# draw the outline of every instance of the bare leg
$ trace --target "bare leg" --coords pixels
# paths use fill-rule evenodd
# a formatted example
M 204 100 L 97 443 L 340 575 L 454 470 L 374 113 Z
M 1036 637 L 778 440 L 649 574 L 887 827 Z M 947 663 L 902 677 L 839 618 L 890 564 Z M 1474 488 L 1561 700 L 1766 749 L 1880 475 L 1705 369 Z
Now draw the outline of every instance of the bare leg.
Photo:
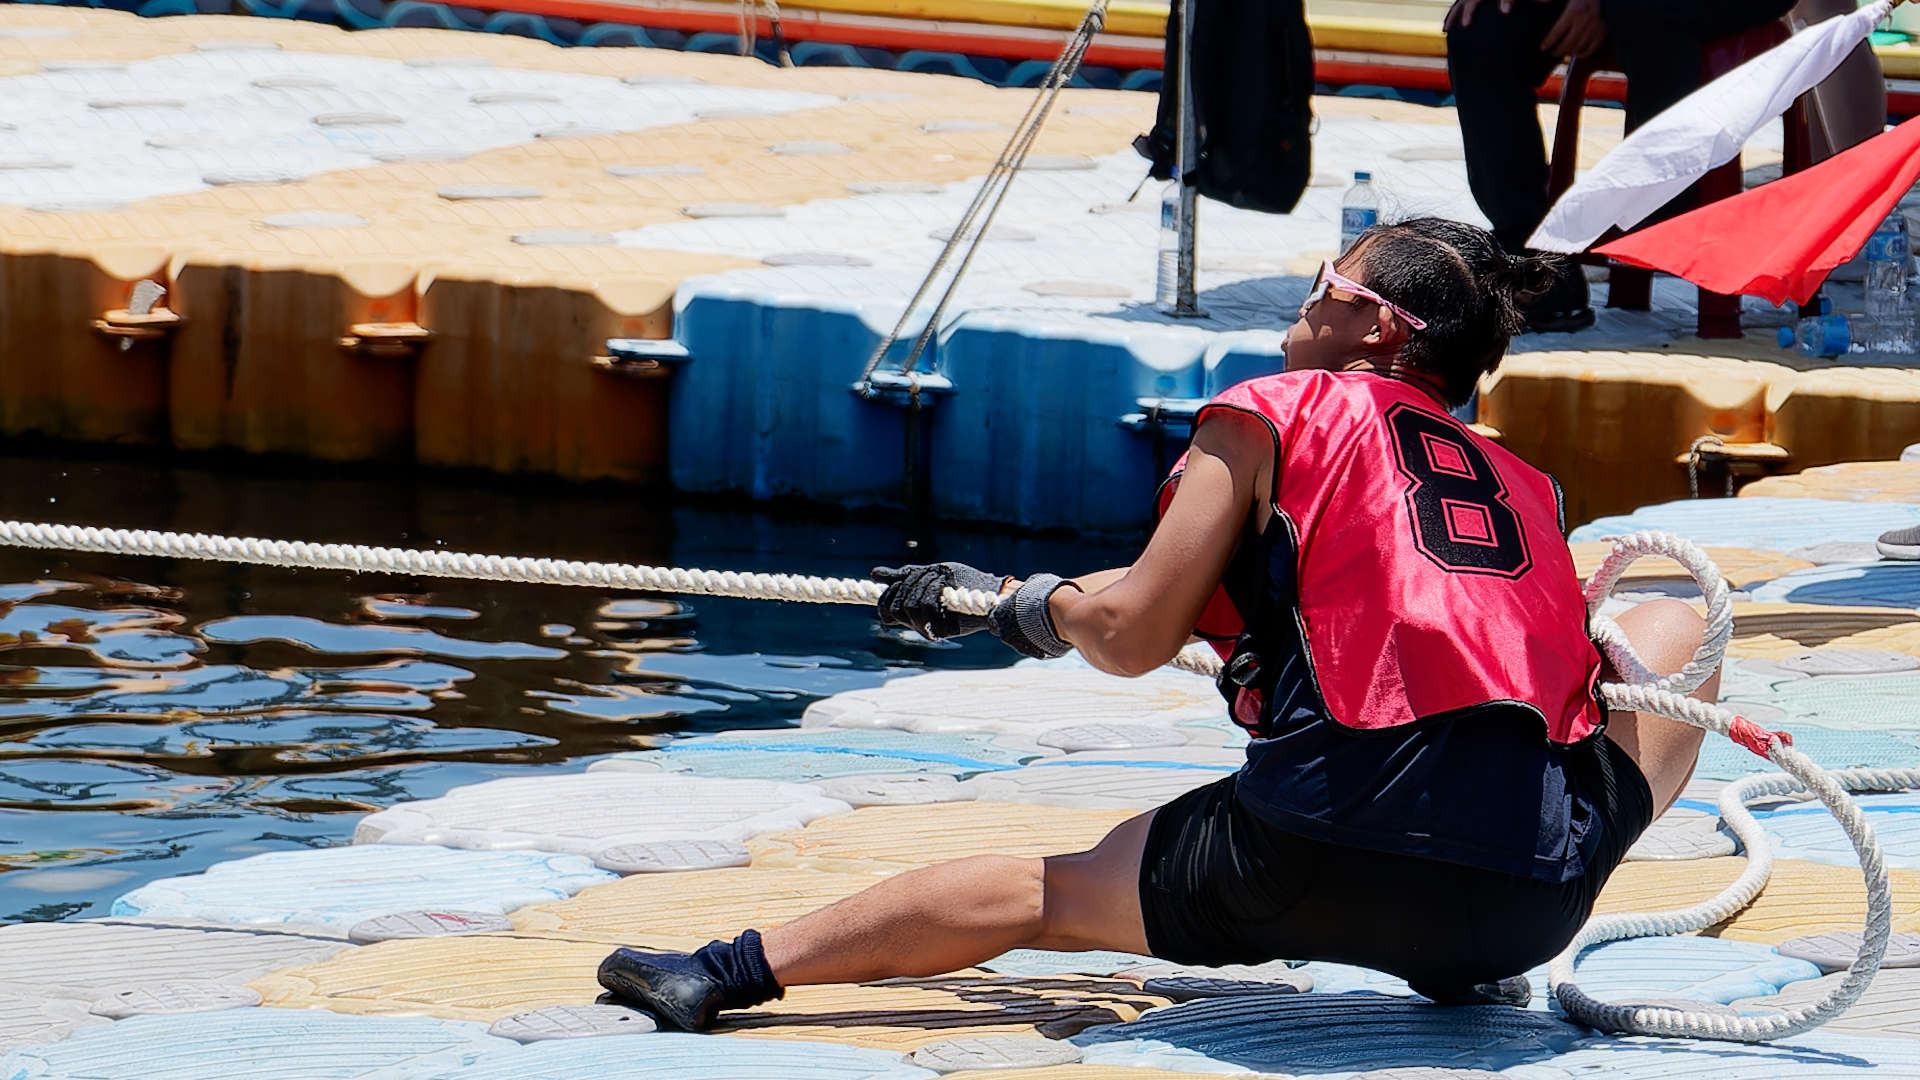
M 1657 817 L 1673 804 L 1692 776 L 1705 731 L 1652 713 L 1610 712 L 1606 734 L 1633 758 L 1651 787 Z M 1693 655 L 1705 636 L 1705 622 L 1689 605 L 1669 598 L 1642 603 L 1616 619 L 1649 669 L 1663 675 L 1679 670 Z M 1698 700 L 1716 702 L 1720 680 L 1718 671 L 1690 695 Z M 1609 669 L 1604 677 L 1617 680 L 1618 675 Z
M 781 986 L 867 981 L 894 976 L 934 975 L 964 968 L 1018 947 L 1070 950 L 1108 949 L 1141 953 L 1147 952 L 1138 891 L 1140 864 L 1151 812 L 1122 823 L 1090 851 L 1041 859 L 981 856 L 911 871 L 883 881 L 855 895 L 762 934 L 766 959 Z

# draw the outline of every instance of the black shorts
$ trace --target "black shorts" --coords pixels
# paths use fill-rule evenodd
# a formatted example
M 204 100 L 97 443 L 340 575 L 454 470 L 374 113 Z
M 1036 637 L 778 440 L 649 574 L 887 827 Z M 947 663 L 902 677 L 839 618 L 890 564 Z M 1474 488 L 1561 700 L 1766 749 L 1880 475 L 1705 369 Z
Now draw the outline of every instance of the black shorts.
M 1157 811 L 1145 842 L 1139 886 L 1146 938 L 1154 957 L 1182 964 L 1214 965 L 1286 959 L 1331 961 L 1368 967 L 1402 977 L 1418 991 L 1434 998 L 1524 972 L 1556 956 L 1583 925 L 1609 875 L 1653 819 L 1651 791 L 1631 757 L 1602 735 L 1592 753 L 1599 782 L 1589 786 L 1603 834 L 1583 876 L 1558 884 L 1454 863 L 1330 843 L 1282 831 L 1254 814 L 1235 795 L 1238 774 L 1187 793 Z

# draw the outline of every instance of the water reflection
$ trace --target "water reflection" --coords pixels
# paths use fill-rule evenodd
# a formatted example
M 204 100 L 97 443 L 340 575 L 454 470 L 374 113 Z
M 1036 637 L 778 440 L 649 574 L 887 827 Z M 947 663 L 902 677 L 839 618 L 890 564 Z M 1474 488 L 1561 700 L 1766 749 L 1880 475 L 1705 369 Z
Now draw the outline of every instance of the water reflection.
M 988 640 L 935 651 L 877 632 L 870 612 L 860 608 L 633 596 L 592 590 L 285 570 L 0 548 L 0 920 L 103 914 L 113 898 L 145 881 L 264 851 L 345 843 L 361 813 L 525 770 L 577 771 L 585 758 L 655 745 L 677 733 L 793 725 L 808 701 L 922 666 L 1004 665 L 1008 654 Z M 669 508 L 631 493 L 544 485 L 529 491 L 410 476 L 255 475 L 0 452 L 0 517 L 73 523 L 848 576 L 911 557 L 955 557 L 1013 572 L 1090 569 L 1124 560 L 1125 548 L 963 534 L 906 555 L 898 527 Z

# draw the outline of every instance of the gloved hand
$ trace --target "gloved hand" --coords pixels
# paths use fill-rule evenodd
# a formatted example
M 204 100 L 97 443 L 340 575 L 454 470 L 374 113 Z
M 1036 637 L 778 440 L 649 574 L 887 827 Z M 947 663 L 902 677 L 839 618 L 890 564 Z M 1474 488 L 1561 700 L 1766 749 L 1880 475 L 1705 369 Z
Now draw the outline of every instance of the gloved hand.
M 942 639 L 963 636 L 989 628 L 989 617 L 949 611 L 941 605 L 940 596 L 944 588 L 968 589 L 999 593 L 1008 580 L 957 562 L 944 562 L 895 568 L 877 567 L 871 573 L 871 578 L 888 586 L 877 603 L 880 620 L 885 625 L 911 629 L 930 639 Z

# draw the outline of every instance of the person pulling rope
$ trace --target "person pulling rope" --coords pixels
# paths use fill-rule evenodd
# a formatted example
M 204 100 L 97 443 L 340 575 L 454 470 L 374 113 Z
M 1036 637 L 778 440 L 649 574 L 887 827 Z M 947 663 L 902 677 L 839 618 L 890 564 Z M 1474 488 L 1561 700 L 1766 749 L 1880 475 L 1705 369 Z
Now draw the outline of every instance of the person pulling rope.
M 955 563 L 875 570 L 876 581 L 739 573 L 0 522 L 0 544 L 319 568 L 874 605 L 883 622 L 946 638 L 985 629 L 1030 657 L 1078 650 L 1098 669 L 1138 676 L 1170 660 L 1216 675 L 1232 717 L 1253 736 L 1244 769 L 1120 825 L 1092 850 L 1038 860 L 988 856 L 909 871 L 795 922 L 684 954 L 618 949 L 600 965 L 601 984 L 671 1027 L 704 1029 L 721 1009 L 748 1008 L 796 985 L 951 972 L 1016 947 L 1125 950 L 1189 964 L 1320 958 L 1390 971 L 1439 1004 L 1523 1004 L 1532 993 L 1521 972 L 1547 961 L 1553 990 L 1573 1019 L 1615 1031 L 1758 1041 L 1805 1030 L 1835 1016 L 1868 987 L 1890 933 L 1891 889 L 1877 841 L 1846 787 L 1881 790 L 1920 784 L 1916 771 L 1825 773 L 1776 734 L 1711 703 L 1732 623 L 1726 583 L 1690 542 L 1653 533 L 1624 538 L 1582 591 L 1575 585 L 1552 482 L 1446 414 L 1501 357 L 1522 296 L 1545 268 L 1505 255 L 1484 232 L 1425 219 L 1372 230 L 1320 275 L 1287 339 L 1287 371 L 1230 388 L 1198 416 L 1192 448 L 1170 479 L 1159 529 L 1133 566 L 1069 580 L 1042 574 L 1017 582 Z M 1834 992 L 1815 1005 L 1765 1017 L 1727 1017 L 1591 1000 L 1572 981 L 1579 950 L 1618 937 L 1696 930 L 1737 913 L 1765 884 L 1772 858 L 1745 799 L 1810 791 L 1836 814 L 1859 853 L 1870 899 L 1860 958 Z M 1690 776 L 1704 729 L 1727 735 L 1786 770 L 1729 787 L 1721 811 L 1748 851 L 1747 872 L 1714 899 L 1685 911 L 1586 918 L 1609 872 Z M 1702 585 L 1706 619 L 1676 601 L 1655 601 L 1608 620 L 1599 608 L 1631 560 L 1651 553 L 1677 558 Z

